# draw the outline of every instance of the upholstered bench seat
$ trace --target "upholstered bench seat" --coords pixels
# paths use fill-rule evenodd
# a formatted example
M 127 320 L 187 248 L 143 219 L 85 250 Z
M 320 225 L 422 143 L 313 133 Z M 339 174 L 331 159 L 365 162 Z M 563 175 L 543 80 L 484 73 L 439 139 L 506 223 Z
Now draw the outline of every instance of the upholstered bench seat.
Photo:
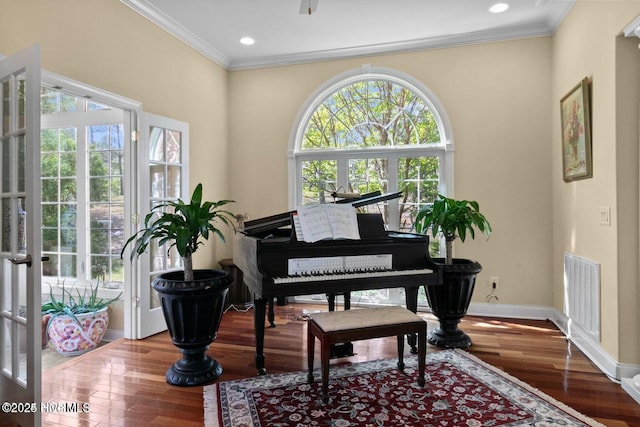
M 307 345 L 308 349 L 308 382 L 313 384 L 313 369 L 316 337 L 320 341 L 321 349 L 322 395 L 323 402 L 328 403 L 328 389 L 329 363 L 331 345 L 338 343 L 391 336 L 397 336 L 398 359 L 398 368 L 403 371 L 404 338 L 405 334 L 418 334 L 418 384 L 423 387 L 425 383 L 426 334 L 427 330 L 426 321 L 416 314 L 400 306 L 391 306 L 387 307 L 380 307 L 318 313 L 313 314 L 308 323 Z

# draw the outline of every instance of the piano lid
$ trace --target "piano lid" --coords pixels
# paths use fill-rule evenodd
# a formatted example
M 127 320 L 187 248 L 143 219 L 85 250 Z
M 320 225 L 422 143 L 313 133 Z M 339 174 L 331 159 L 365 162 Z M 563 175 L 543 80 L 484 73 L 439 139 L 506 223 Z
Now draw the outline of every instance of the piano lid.
M 402 191 L 397 192 L 389 193 L 373 195 L 365 194 L 361 198 L 355 199 L 350 199 L 347 203 L 351 204 L 356 208 L 385 201 L 394 199 L 398 198 L 402 196 Z
M 291 216 L 296 211 L 290 211 L 288 212 L 282 213 L 250 221 L 245 221 L 244 226 L 240 231 L 247 235 L 253 236 L 291 225 Z
M 244 226 L 240 231 L 246 235 L 254 236 L 276 230 L 284 227 L 291 226 L 292 222 L 291 218 L 295 211 L 290 211 L 249 221 L 245 221 Z M 350 198 L 338 200 L 334 203 L 348 203 L 356 208 L 394 199 L 401 197 L 402 191 L 381 194 L 380 192 L 369 193 L 357 198 Z

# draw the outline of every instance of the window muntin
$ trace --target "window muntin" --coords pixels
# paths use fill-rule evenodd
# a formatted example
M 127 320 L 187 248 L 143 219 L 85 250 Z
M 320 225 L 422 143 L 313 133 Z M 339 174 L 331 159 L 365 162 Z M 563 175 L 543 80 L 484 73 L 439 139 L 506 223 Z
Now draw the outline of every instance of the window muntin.
M 433 201 L 436 194 L 438 194 L 440 183 L 440 156 L 425 155 L 427 156 L 403 157 L 398 157 L 398 188 L 404 189 L 403 196 L 399 201 L 400 230 L 411 230 L 413 226 L 413 221 L 420 206 Z
M 302 174 L 302 196 L 303 204 L 317 203 L 319 197 L 324 196 L 324 192 L 319 194 L 318 188 L 337 188 L 337 164 L 336 160 L 304 160 L 301 162 Z
M 86 128 L 88 143 L 87 147 L 89 178 L 89 199 L 90 279 L 99 281 L 110 287 L 119 287 L 123 280 L 124 261 L 119 256 L 124 243 L 124 184 L 123 180 L 124 164 L 123 124 L 90 126 Z
M 57 285 L 64 282 L 68 285 L 81 285 L 98 282 L 105 288 L 122 288 L 124 271 L 123 262 L 120 258 L 120 251 L 124 243 L 124 134 L 123 115 L 121 110 L 113 109 L 86 99 L 66 94 L 54 89 L 41 88 L 42 131 L 41 137 L 42 227 L 42 242 L 43 256 L 49 256 L 49 261 L 43 264 L 43 280 L 44 284 Z
M 409 231 L 413 228 L 413 217 L 421 205 L 431 202 L 438 193 L 446 193 L 443 171 L 449 140 L 441 115 L 427 91 L 422 91 L 414 84 L 392 75 L 379 75 L 367 73 L 335 84 L 310 103 L 300 127 L 299 137 L 295 142 L 294 156 L 299 174 L 295 181 L 301 183 L 299 192 L 295 195 L 296 205 L 322 202 L 333 191 L 365 194 L 374 191 L 388 192 L 403 191 L 402 199 L 361 209 L 365 211 L 382 212 L 388 228 Z
M 345 85 L 329 95 L 315 110 L 309 120 L 300 146 L 302 150 L 378 147 L 388 147 L 409 145 L 440 144 L 440 133 L 433 113 L 425 100 L 409 88 L 393 81 L 381 79 L 359 81 Z
M 182 162 L 182 153 L 184 149 L 182 142 L 182 131 L 152 126 L 150 130 L 149 168 L 150 172 L 150 208 L 157 204 L 169 201 L 175 201 L 183 196 L 181 193 L 184 164 Z M 175 247 L 169 248 L 170 244 L 160 245 L 154 240 L 151 245 L 150 255 L 151 259 L 151 270 L 153 277 L 168 270 L 182 267 L 182 260 Z
M 77 163 L 77 128 L 55 128 L 41 130 L 41 180 L 42 202 L 42 247 L 43 255 L 49 257 L 49 261 L 43 264 L 43 276 L 75 277 L 77 273 L 76 255 L 78 250 L 77 243 L 77 181 L 76 177 Z
M 371 191 L 391 192 L 402 191 L 402 198 L 362 208 L 367 211 L 382 213 L 388 228 L 392 230 L 412 231 L 415 214 L 421 206 L 434 200 L 437 194 L 451 194 L 453 186 L 453 158 L 454 148 L 450 125 L 445 111 L 436 96 L 414 78 L 393 70 L 364 66 L 362 69 L 349 71 L 327 83 L 310 98 L 300 112 L 290 143 L 289 169 L 290 173 L 290 208 L 295 209 L 296 205 L 329 201 L 331 191 L 367 193 Z M 362 302 L 404 302 L 403 289 L 391 289 L 376 291 L 365 291 L 352 296 Z M 424 295 L 420 292 L 420 301 L 424 304 Z

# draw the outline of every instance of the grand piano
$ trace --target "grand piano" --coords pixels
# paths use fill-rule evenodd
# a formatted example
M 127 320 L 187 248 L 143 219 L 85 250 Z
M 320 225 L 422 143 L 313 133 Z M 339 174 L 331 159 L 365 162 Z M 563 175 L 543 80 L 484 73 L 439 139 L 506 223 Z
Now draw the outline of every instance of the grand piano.
M 327 294 L 331 311 L 336 295 L 345 295 L 345 309 L 348 308 L 349 293 L 353 291 L 403 287 L 405 291 L 407 309 L 416 312 L 419 286 L 442 285 L 442 272 L 431 260 L 428 253 L 428 236 L 419 234 L 386 231 L 380 214 L 357 214 L 361 240 L 326 240 L 310 243 L 297 240 L 292 218 L 294 211 L 246 222 L 236 237 L 233 259 L 237 267 L 243 272 L 244 282 L 254 296 L 254 314 L 256 357 L 256 365 L 259 374 L 266 374 L 264 348 L 266 307 L 268 303 L 270 325 L 274 327 L 273 299 L 300 295 Z M 398 197 L 400 193 L 376 194 L 342 202 L 351 203 L 354 208 Z M 411 348 L 415 353 L 415 337 L 409 337 Z

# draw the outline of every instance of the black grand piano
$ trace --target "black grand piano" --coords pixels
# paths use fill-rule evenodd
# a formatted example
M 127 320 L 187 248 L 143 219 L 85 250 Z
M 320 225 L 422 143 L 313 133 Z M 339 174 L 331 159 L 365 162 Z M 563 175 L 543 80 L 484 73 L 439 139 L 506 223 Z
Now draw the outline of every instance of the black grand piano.
M 380 214 L 357 214 L 361 240 L 325 240 L 312 243 L 298 241 L 292 223 L 293 211 L 268 217 L 246 222 L 241 232 L 236 234 L 233 259 L 235 264 L 243 273 L 244 281 L 254 296 L 254 317 L 256 348 L 256 365 L 259 374 L 265 374 L 264 342 L 266 307 L 269 306 L 269 323 L 274 327 L 273 299 L 282 297 L 317 294 L 327 294 L 329 298 L 329 309 L 333 309 L 335 295 L 345 295 L 345 308 L 348 308 L 349 292 L 355 291 L 401 287 L 405 289 L 406 308 L 416 313 L 419 286 L 442 284 L 442 272 L 431 260 L 428 253 L 428 236 L 419 234 L 386 231 Z M 369 195 L 365 197 L 343 201 L 358 207 L 398 197 L 400 193 Z M 409 337 L 411 348 L 415 353 L 415 337 Z

